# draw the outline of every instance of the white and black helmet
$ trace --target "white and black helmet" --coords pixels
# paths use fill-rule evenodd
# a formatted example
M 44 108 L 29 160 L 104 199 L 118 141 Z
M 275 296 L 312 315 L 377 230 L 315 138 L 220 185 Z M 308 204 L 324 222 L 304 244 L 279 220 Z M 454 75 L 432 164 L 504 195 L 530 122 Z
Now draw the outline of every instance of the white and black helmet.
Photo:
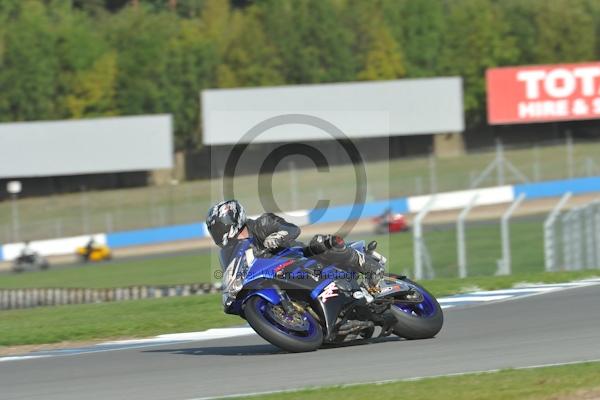
M 227 200 L 214 205 L 209 211 L 207 216 L 206 223 L 208 229 L 215 243 L 221 247 L 226 246 L 230 239 L 234 239 L 244 227 L 246 223 L 246 214 L 242 205 L 235 200 Z

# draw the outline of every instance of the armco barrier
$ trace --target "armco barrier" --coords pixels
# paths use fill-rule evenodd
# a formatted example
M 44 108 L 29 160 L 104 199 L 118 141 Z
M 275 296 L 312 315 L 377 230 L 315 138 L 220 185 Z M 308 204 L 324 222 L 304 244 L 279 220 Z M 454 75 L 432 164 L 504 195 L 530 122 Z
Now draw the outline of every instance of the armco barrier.
M 106 235 L 102 233 L 70 237 L 56 239 L 40 240 L 31 242 L 31 248 L 44 256 L 48 256 L 70 254 L 74 254 L 76 247 L 85 246 L 92 236 L 97 244 L 106 244 Z M 24 246 L 23 242 L 19 243 L 5 244 L 0 252 L 3 256 L 2 260 L 13 260 L 19 256 Z
M 591 177 L 566 180 L 544 182 L 449 192 L 437 194 L 435 210 L 445 210 L 463 208 L 468 204 L 475 194 L 478 194 L 477 205 L 486 205 L 507 203 L 512 201 L 523 193 L 528 200 L 547 197 L 558 197 L 568 191 L 577 194 L 600 192 L 600 177 Z M 105 239 L 108 245 L 113 248 L 160 243 L 180 240 L 201 238 L 207 235 L 204 223 L 197 223 L 106 234 L 98 234 L 100 239 Z M 432 195 L 425 195 L 370 202 L 366 203 L 361 210 L 360 218 L 374 217 L 389 208 L 395 212 L 403 213 L 410 212 L 418 212 L 429 200 Z M 353 205 L 342 205 L 326 209 L 304 210 L 298 210 L 290 213 L 292 221 L 300 225 L 307 224 L 335 222 L 345 220 L 352 216 Z M 44 255 L 59 254 L 56 249 L 64 249 L 63 255 L 74 251 L 74 246 L 69 242 L 72 238 L 32 242 L 32 247 Z M 23 244 L 17 243 L 0 246 L 0 261 L 13 259 Z M 77 240 L 82 240 L 80 236 Z
M 517 197 L 522 193 L 524 193 L 528 199 L 551 197 L 559 197 L 568 192 L 574 193 L 574 195 L 593 192 L 600 192 L 600 177 L 590 177 L 586 178 L 582 178 L 526 184 L 515 185 L 514 187 L 515 197 Z
M 309 212 L 309 224 L 320 223 L 324 223 L 348 220 L 349 219 L 357 219 L 353 214 L 353 205 L 345 205 L 341 206 L 337 206 L 324 209 L 315 209 Z M 370 202 L 365 204 L 362 208 L 356 209 L 360 212 L 358 218 L 365 218 L 374 217 L 382 214 L 386 209 L 390 209 L 395 212 L 400 213 L 405 213 L 408 211 L 407 198 L 397 198 L 394 199 Z
M 512 186 L 500 186 L 498 187 L 486 188 L 440 193 L 436 194 L 436 200 L 430 211 L 436 211 L 457 209 L 461 209 L 468 205 L 475 195 L 477 196 L 476 206 L 490 205 L 508 203 L 514 201 L 514 191 Z M 408 199 L 408 210 L 413 213 L 421 211 L 429 202 L 433 195 L 414 196 Z
M 194 223 L 190 224 L 145 229 L 132 231 L 118 232 L 107 234 L 107 243 L 110 248 L 115 248 L 131 246 L 152 244 L 156 243 L 199 238 L 206 236 L 205 227 L 205 223 Z
M 30 308 L 42 306 L 49 306 L 108 302 L 154 298 L 198 295 L 210 293 L 217 293 L 221 285 L 208 283 L 199 283 L 197 284 L 186 284 L 170 286 L 136 286 L 121 288 L 95 289 L 83 288 L 42 288 L 20 289 L 0 289 L 0 310 Z

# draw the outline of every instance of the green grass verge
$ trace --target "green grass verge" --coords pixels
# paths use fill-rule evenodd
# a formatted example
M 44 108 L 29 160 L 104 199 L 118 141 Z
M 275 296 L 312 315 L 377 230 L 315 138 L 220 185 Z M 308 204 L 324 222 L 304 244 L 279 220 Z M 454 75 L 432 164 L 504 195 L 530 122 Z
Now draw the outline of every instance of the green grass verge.
M 230 326 L 243 323 L 239 317 L 223 314 L 221 304 L 221 297 L 217 295 L 204 295 L 192 297 L 156 299 L 85 305 L 76 305 L 5 311 L 0 311 L 0 346 L 53 343 L 64 341 L 150 336 L 159 334 L 202 330 L 210 328 Z M 474 287 L 485 289 L 495 289 L 508 288 L 519 282 L 563 282 L 597 275 L 597 270 L 572 272 L 527 274 L 502 277 L 475 277 L 464 279 L 439 279 L 422 282 L 424 286 L 437 296 L 459 293 Z
M 36 308 L 20 310 L 0 311 L 0 346 L 8 346 L 30 344 L 40 344 L 97 339 L 143 337 L 167 333 L 199 331 L 215 327 L 232 326 L 243 322 L 239 317 L 223 314 L 220 295 L 205 295 L 201 296 L 167 298 L 109 303 Z
M 379 399 L 395 399 L 428 400 L 432 399 L 459 400 L 470 400 L 501 399 L 505 400 L 530 399 L 594 399 L 600 397 L 600 363 L 585 363 L 573 365 L 559 366 L 520 370 L 504 370 L 499 372 L 447 377 L 429 378 L 416 381 L 405 381 L 383 384 L 370 384 L 327 388 L 249 397 L 245 399 L 276 399 L 297 400 L 326 399 L 331 400 L 342 399 L 346 400 Z
M 207 252 L 189 255 L 161 256 L 148 259 L 131 260 L 106 264 L 92 264 L 77 268 L 30 272 L 19 275 L 0 275 L 0 288 L 67 287 L 100 288 L 121 286 L 173 284 L 205 282 L 214 281 L 213 274 L 219 268 L 216 252 Z M 542 220 L 534 217 L 515 221 L 511 225 L 513 272 L 520 274 L 543 272 L 543 251 Z M 467 225 L 467 251 L 470 276 L 493 276 L 496 270 L 496 260 L 501 257 L 500 238 L 500 229 L 497 223 L 487 223 L 478 222 Z M 449 278 L 458 276 L 456 248 L 456 238 L 454 226 L 426 227 L 425 236 L 437 278 Z M 363 235 L 351 239 L 364 238 L 368 240 L 375 239 L 379 242 L 379 252 L 388 256 L 390 272 L 411 274 L 413 266 L 413 248 L 412 235 L 408 233 L 390 235 Z
M 140 285 L 157 285 L 208 282 L 212 281 L 211 270 L 217 267 L 216 261 L 207 254 L 191 254 L 193 255 L 160 256 L 153 258 L 124 261 L 120 262 L 88 264 L 81 267 L 28 272 L 20 274 L 0 275 L 0 288 L 35 288 L 50 287 L 73 288 L 98 288 L 121 287 Z

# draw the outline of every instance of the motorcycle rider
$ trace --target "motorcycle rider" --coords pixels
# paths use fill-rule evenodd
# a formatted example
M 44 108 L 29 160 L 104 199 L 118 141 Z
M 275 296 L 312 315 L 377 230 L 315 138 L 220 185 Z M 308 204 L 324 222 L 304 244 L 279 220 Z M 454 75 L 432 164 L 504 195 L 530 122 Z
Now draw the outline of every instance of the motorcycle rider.
M 390 223 L 394 214 L 392 211 L 391 207 L 389 207 L 385 209 L 383 213 L 380 217 L 381 221 L 385 222 L 386 223 Z
M 36 251 L 31 248 L 30 240 L 26 240 L 18 258 L 19 261 L 25 263 L 33 263 L 37 254 Z
M 295 240 L 300 235 L 301 231 L 299 227 L 272 213 L 266 213 L 255 219 L 248 219 L 242 205 L 237 200 L 227 200 L 216 204 L 209 210 L 206 221 L 207 227 L 215 243 L 222 248 L 227 248 L 237 240 L 251 237 L 255 239 L 255 245 L 261 250 L 273 251 L 298 244 Z M 365 275 L 369 289 L 375 290 L 382 277 L 384 270 L 381 264 L 372 258 L 347 246 L 341 236 L 316 234 L 304 249 L 305 256 L 315 258 L 322 263 L 336 264 L 339 268 L 346 268 L 353 272 L 358 272 Z
M 85 261 L 89 261 L 91 255 L 97 247 L 96 241 L 92 235 L 89 239 L 85 246 L 85 250 L 84 257 Z

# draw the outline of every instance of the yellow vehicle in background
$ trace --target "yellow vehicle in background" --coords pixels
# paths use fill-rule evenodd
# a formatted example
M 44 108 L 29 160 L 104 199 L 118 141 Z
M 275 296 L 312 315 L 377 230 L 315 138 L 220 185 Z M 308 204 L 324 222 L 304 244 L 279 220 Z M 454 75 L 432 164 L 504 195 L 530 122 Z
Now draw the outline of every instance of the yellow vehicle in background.
M 112 252 L 108 246 L 103 244 L 96 244 L 93 239 L 91 239 L 86 246 L 81 246 L 76 249 L 76 253 L 82 262 L 95 262 L 106 261 L 112 259 Z

